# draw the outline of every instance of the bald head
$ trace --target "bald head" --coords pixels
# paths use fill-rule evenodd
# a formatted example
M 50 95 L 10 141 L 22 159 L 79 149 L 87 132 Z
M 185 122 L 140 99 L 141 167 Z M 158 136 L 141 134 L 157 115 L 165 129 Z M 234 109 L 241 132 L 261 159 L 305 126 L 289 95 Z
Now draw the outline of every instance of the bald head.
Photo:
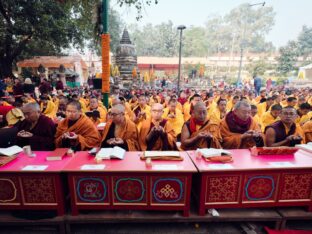
M 114 105 L 111 109 L 112 111 L 120 113 L 125 113 L 125 106 L 121 104 L 118 104 Z
M 22 109 L 24 115 L 27 122 L 34 123 L 39 119 L 41 111 L 40 110 L 40 106 L 36 103 L 27 103 L 29 104 L 25 104 Z
M 38 103 L 34 102 L 30 103 L 28 103 L 23 106 L 23 110 L 26 109 L 24 110 L 36 111 L 40 111 L 40 107 Z
M 163 112 L 163 105 L 159 103 L 154 103 L 152 106 L 151 111 L 151 115 L 153 120 L 156 121 L 161 121 Z
M 200 122 L 205 122 L 207 119 L 207 108 L 205 104 L 201 101 L 199 102 L 194 105 L 193 114 L 194 118 Z

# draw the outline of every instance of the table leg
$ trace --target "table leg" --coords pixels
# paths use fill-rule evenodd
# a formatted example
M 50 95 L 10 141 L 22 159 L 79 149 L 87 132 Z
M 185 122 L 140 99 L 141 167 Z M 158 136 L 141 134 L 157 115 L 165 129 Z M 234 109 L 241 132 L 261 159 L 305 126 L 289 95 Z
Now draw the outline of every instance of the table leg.
M 189 209 L 185 209 L 184 211 L 183 209 L 183 216 L 185 217 L 189 217 L 190 213 Z

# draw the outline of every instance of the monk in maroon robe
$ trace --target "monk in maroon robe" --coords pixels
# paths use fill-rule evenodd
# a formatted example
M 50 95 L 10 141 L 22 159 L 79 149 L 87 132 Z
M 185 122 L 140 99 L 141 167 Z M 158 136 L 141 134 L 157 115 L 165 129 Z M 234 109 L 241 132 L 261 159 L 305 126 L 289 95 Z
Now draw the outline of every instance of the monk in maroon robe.
M 17 144 L 22 147 L 30 144 L 32 150 L 43 151 L 50 151 L 55 149 L 54 140 L 54 136 L 56 132 L 56 126 L 50 118 L 45 116 L 41 114 L 40 107 L 37 103 L 27 103 L 22 109 L 25 117 L 26 118 L 17 125 L 18 130 L 17 137 Z

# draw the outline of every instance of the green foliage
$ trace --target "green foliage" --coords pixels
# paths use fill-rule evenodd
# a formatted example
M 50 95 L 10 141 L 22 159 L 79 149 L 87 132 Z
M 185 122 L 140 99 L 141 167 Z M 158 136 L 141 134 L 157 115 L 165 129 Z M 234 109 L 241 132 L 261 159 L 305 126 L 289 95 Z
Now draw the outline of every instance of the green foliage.
M 265 71 L 268 69 L 268 65 L 265 61 L 265 60 L 262 59 L 262 60 L 257 61 L 250 64 L 247 69 L 252 76 L 257 75 L 262 75 L 260 76 L 264 75 Z
M 298 48 L 298 43 L 294 41 L 290 41 L 286 46 L 280 48 L 280 57 L 278 58 L 279 64 L 277 68 L 277 69 L 281 74 L 286 75 L 290 72 L 296 69 L 296 65 L 297 59 L 299 55 Z
M 312 27 L 308 27 L 304 25 L 301 32 L 298 37 L 298 44 L 299 54 L 306 57 L 312 53 Z
M 274 20 L 275 14 L 272 7 L 253 7 L 243 4 L 234 9 L 223 17 L 219 16 L 211 16 L 204 27 L 199 27 L 191 26 L 183 31 L 183 48 L 182 50 L 183 56 L 191 56 L 202 57 L 218 53 L 239 52 L 243 44 L 245 50 L 252 52 L 270 52 L 275 50 L 274 46 L 269 42 L 265 42 L 265 36 L 271 29 L 274 24 Z M 178 56 L 178 51 L 179 35 L 176 25 L 175 27 L 171 21 L 154 26 L 150 24 L 140 28 L 136 25 L 129 26 L 129 32 L 135 43 L 138 55 L 143 56 Z
M 139 20 L 143 17 L 142 14 L 142 9 L 144 9 L 145 5 L 145 4 L 149 6 L 153 3 L 157 4 L 158 2 L 158 0 L 117 0 L 117 4 L 121 7 L 123 7 L 123 5 L 126 5 L 128 7 L 134 6 L 136 8 L 137 12 L 137 14 L 136 19 Z

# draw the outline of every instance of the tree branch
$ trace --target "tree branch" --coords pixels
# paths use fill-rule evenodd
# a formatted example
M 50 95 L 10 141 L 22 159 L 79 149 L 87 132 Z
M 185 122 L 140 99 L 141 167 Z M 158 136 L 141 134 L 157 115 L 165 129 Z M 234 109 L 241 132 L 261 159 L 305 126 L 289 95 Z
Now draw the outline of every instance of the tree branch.
M 12 60 L 13 59 L 19 55 L 26 45 L 30 40 L 32 36 L 32 32 L 31 34 L 27 36 L 19 43 L 17 47 L 13 52 L 11 56 Z
M 0 12 L 3 16 L 7 22 L 11 27 L 12 23 L 10 19 L 10 18 L 6 12 L 6 10 L 4 8 L 3 4 L 1 2 L 0 0 Z

